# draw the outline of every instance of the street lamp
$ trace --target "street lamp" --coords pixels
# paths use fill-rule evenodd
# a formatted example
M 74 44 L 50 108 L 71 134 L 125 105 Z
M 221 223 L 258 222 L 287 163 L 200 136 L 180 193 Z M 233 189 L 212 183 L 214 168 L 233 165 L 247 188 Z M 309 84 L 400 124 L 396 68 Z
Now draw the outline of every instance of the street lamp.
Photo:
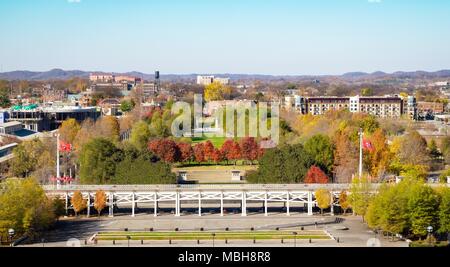
M 298 233 L 297 232 L 293 232 L 294 236 L 294 247 L 296 247 L 296 238 Z
M 433 231 L 433 227 L 431 225 L 427 227 L 428 235 L 429 243 L 431 247 L 432 240 L 431 239 Z
M 11 229 L 8 230 L 8 233 L 11 245 L 12 245 L 12 240 L 15 234 L 15 230 L 11 228 Z
M 212 233 L 213 241 L 213 249 L 215 246 L 215 238 L 216 234 L 214 233 Z
M 128 247 L 130 247 L 130 241 L 131 237 L 129 236 L 127 236 L 128 243 Z

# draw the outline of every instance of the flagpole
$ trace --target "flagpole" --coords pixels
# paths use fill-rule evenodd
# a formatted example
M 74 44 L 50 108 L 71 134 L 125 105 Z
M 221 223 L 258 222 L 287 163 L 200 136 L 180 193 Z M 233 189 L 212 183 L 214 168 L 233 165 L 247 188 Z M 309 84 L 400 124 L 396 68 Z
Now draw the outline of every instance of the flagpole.
M 363 174 L 363 136 L 364 134 L 362 129 L 361 128 L 359 133 L 360 139 L 360 150 L 359 167 L 359 178 L 361 178 Z
M 59 189 L 60 183 L 60 151 L 60 135 L 58 132 L 57 137 L 57 157 L 56 161 L 57 163 L 56 167 L 57 179 L 57 186 Z

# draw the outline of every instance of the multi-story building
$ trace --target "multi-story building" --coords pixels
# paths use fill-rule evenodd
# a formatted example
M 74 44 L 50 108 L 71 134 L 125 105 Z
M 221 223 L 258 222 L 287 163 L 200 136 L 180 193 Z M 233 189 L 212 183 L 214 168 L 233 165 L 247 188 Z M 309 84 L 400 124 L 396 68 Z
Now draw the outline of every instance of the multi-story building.
M 9 115 L 7 119 L 8 122 L 18 121 L 22 123 L 25 129 L 37 132 L 52 131 L 58 129 L 65 120 L 73 118 L 80 122 L 89 119 L 96 120 L 101 116 L 100 110 L 95 107 L 89 107 L 83 108 L 79 106 L 56 106 L 42 107 L 35 105 L 31 105 L 27 106 L 15 106 L 8 111 Z
M 349 107 L 349 98 L 347 97 L 309 97 L 311 98 L 307 98 L 307 113 L 311 114 L 312 115 L 322 115 L 329 111 L 336 111 L 346 109 L 350 108 Z
M 300 96 L 294 95 L 285 98 L 285 108 L 290 109 L 294 109 L 303 114 L 322 115 L 329 111 L 348 110 L 353 113 L 366 113 L 381 118 L 399 118 L 406 113 L 413 120 L 417 119 L 417 105 L 415 97 L 408 97 L 406 100 L 398 96 L 370 97 L 363 97 L 359 96 L 349 97 L 309 97 L 305 98 Z
M 197 76 L 197 84 L 206 86 L 211 84 L 215 82 L 217 82 L 224 85 L 228 85 L 230 82 L 230 78 L 221 78 L 213 76 L 208 76 L 201 75 Z

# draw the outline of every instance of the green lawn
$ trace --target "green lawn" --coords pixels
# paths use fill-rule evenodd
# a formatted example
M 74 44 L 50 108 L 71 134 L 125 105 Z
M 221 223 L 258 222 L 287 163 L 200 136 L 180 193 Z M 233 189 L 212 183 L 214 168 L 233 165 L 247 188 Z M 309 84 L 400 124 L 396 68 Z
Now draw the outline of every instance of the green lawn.
M 201 143 L 205 142 L 209 140 L 216 148 L 221 148 L 223 144 L 228 138 L 222 137 L 214 137 L 210 138 L 206 137 L 193 137 L 192 139 L 192 143 L 194 144 Z
M 215 240 L 263 240 L 286 239 L 305 239 L 326 240 L 330 240 L 330 238 L 324 231 L 298 231 L 296 236 L 293 232 L 283 231 L 256 231 L 252 232 L 215 232 Z M 210 240 L 214 237 L 212 232 L 102 232 L 97 235 L 97 240 L 127 240 L 127 236 L 132 240 Z

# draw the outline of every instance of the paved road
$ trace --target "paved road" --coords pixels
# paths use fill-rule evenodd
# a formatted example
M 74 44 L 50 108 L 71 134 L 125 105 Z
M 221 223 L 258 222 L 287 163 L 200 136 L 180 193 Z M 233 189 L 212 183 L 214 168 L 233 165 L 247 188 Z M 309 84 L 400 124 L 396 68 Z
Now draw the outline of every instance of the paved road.
M 268 217 L 255 215 L 244 218 L 238 215 L 231 215 L 224 217 L 213 215 L 201 217 L 191 215 L 174 219 L 173 215 L 162 216 L 157 218 L 147 215 L 134 218 L 127 216 L 121 216 L 113 218 L 92 219 L 65 220 L 60 222 L 57 229 L 47 234 L 45 243 L 37 243 L 25 246 L 66 247 L 68 240 L 74 238 L 80 240 L 80 245 L 85 246 L 84 242 L 98 231 L 122 230 L 127 227 L 131 230 L 141 230 L 152 228 L 156 230 L 166 230 L 178 228 L 188 230 L 193 230 L 203 227 L 207 230 L 222 230 L 228 227 L 232 229 L 255 227 L 257 229 L 274 228 L 281 225 L 287 225 L 314 224 L 314 222 L 329 222 L 336 218 L 329 216 L 316 216 L 310 217 L 303 215 L 289 217 L 279 214 L 272 214 Z M 297 240 L 296 245 L 300 247 L 366 247 L 368 240 L 375 237 L 374 233 L 368 229 L 359 217 L 346 216 L 341 218 L 339 223 L 320 225 L 316 228 L 315 226 L 307 226 L 304 230 L 317 229 L 323 229 L 329 232 L 335 239 L 339 238 L 339 243 L 335 240 L 320 241 L 314 239 L 311 244 L 308 240 Z M 223 241 L 216 241 L 214 245 L 220 247 L 293 247 L 295 241 L 289 240 L 282 244 L 281 240 L 259 241 L 255 244 L 251 241 L 230 241 L 228 245 Z M 138 241 L 130 241 L 130 247 L 213 247 L 212 240 L 210 242 L 204 241 L 199 245 L 194 241 L 175 241 L 171 244 L 167 241 L 145 241 L 143 245 Z M 87 246 L 107 247 L 116 246 L 128 247 L 128 241 L 117 241 L 114 246 L 111 241 L 101 241 L 96 245 L 88 242 Z M 407 243 L 402 241 L 392 242 L 381 238 L 381 246 L 394 247 L 408 247 Z M 335 228 L 344 226 L 350 229 L 343 231 Z M 292 230 L 299 229 L 298 228 L 289 228 Z

